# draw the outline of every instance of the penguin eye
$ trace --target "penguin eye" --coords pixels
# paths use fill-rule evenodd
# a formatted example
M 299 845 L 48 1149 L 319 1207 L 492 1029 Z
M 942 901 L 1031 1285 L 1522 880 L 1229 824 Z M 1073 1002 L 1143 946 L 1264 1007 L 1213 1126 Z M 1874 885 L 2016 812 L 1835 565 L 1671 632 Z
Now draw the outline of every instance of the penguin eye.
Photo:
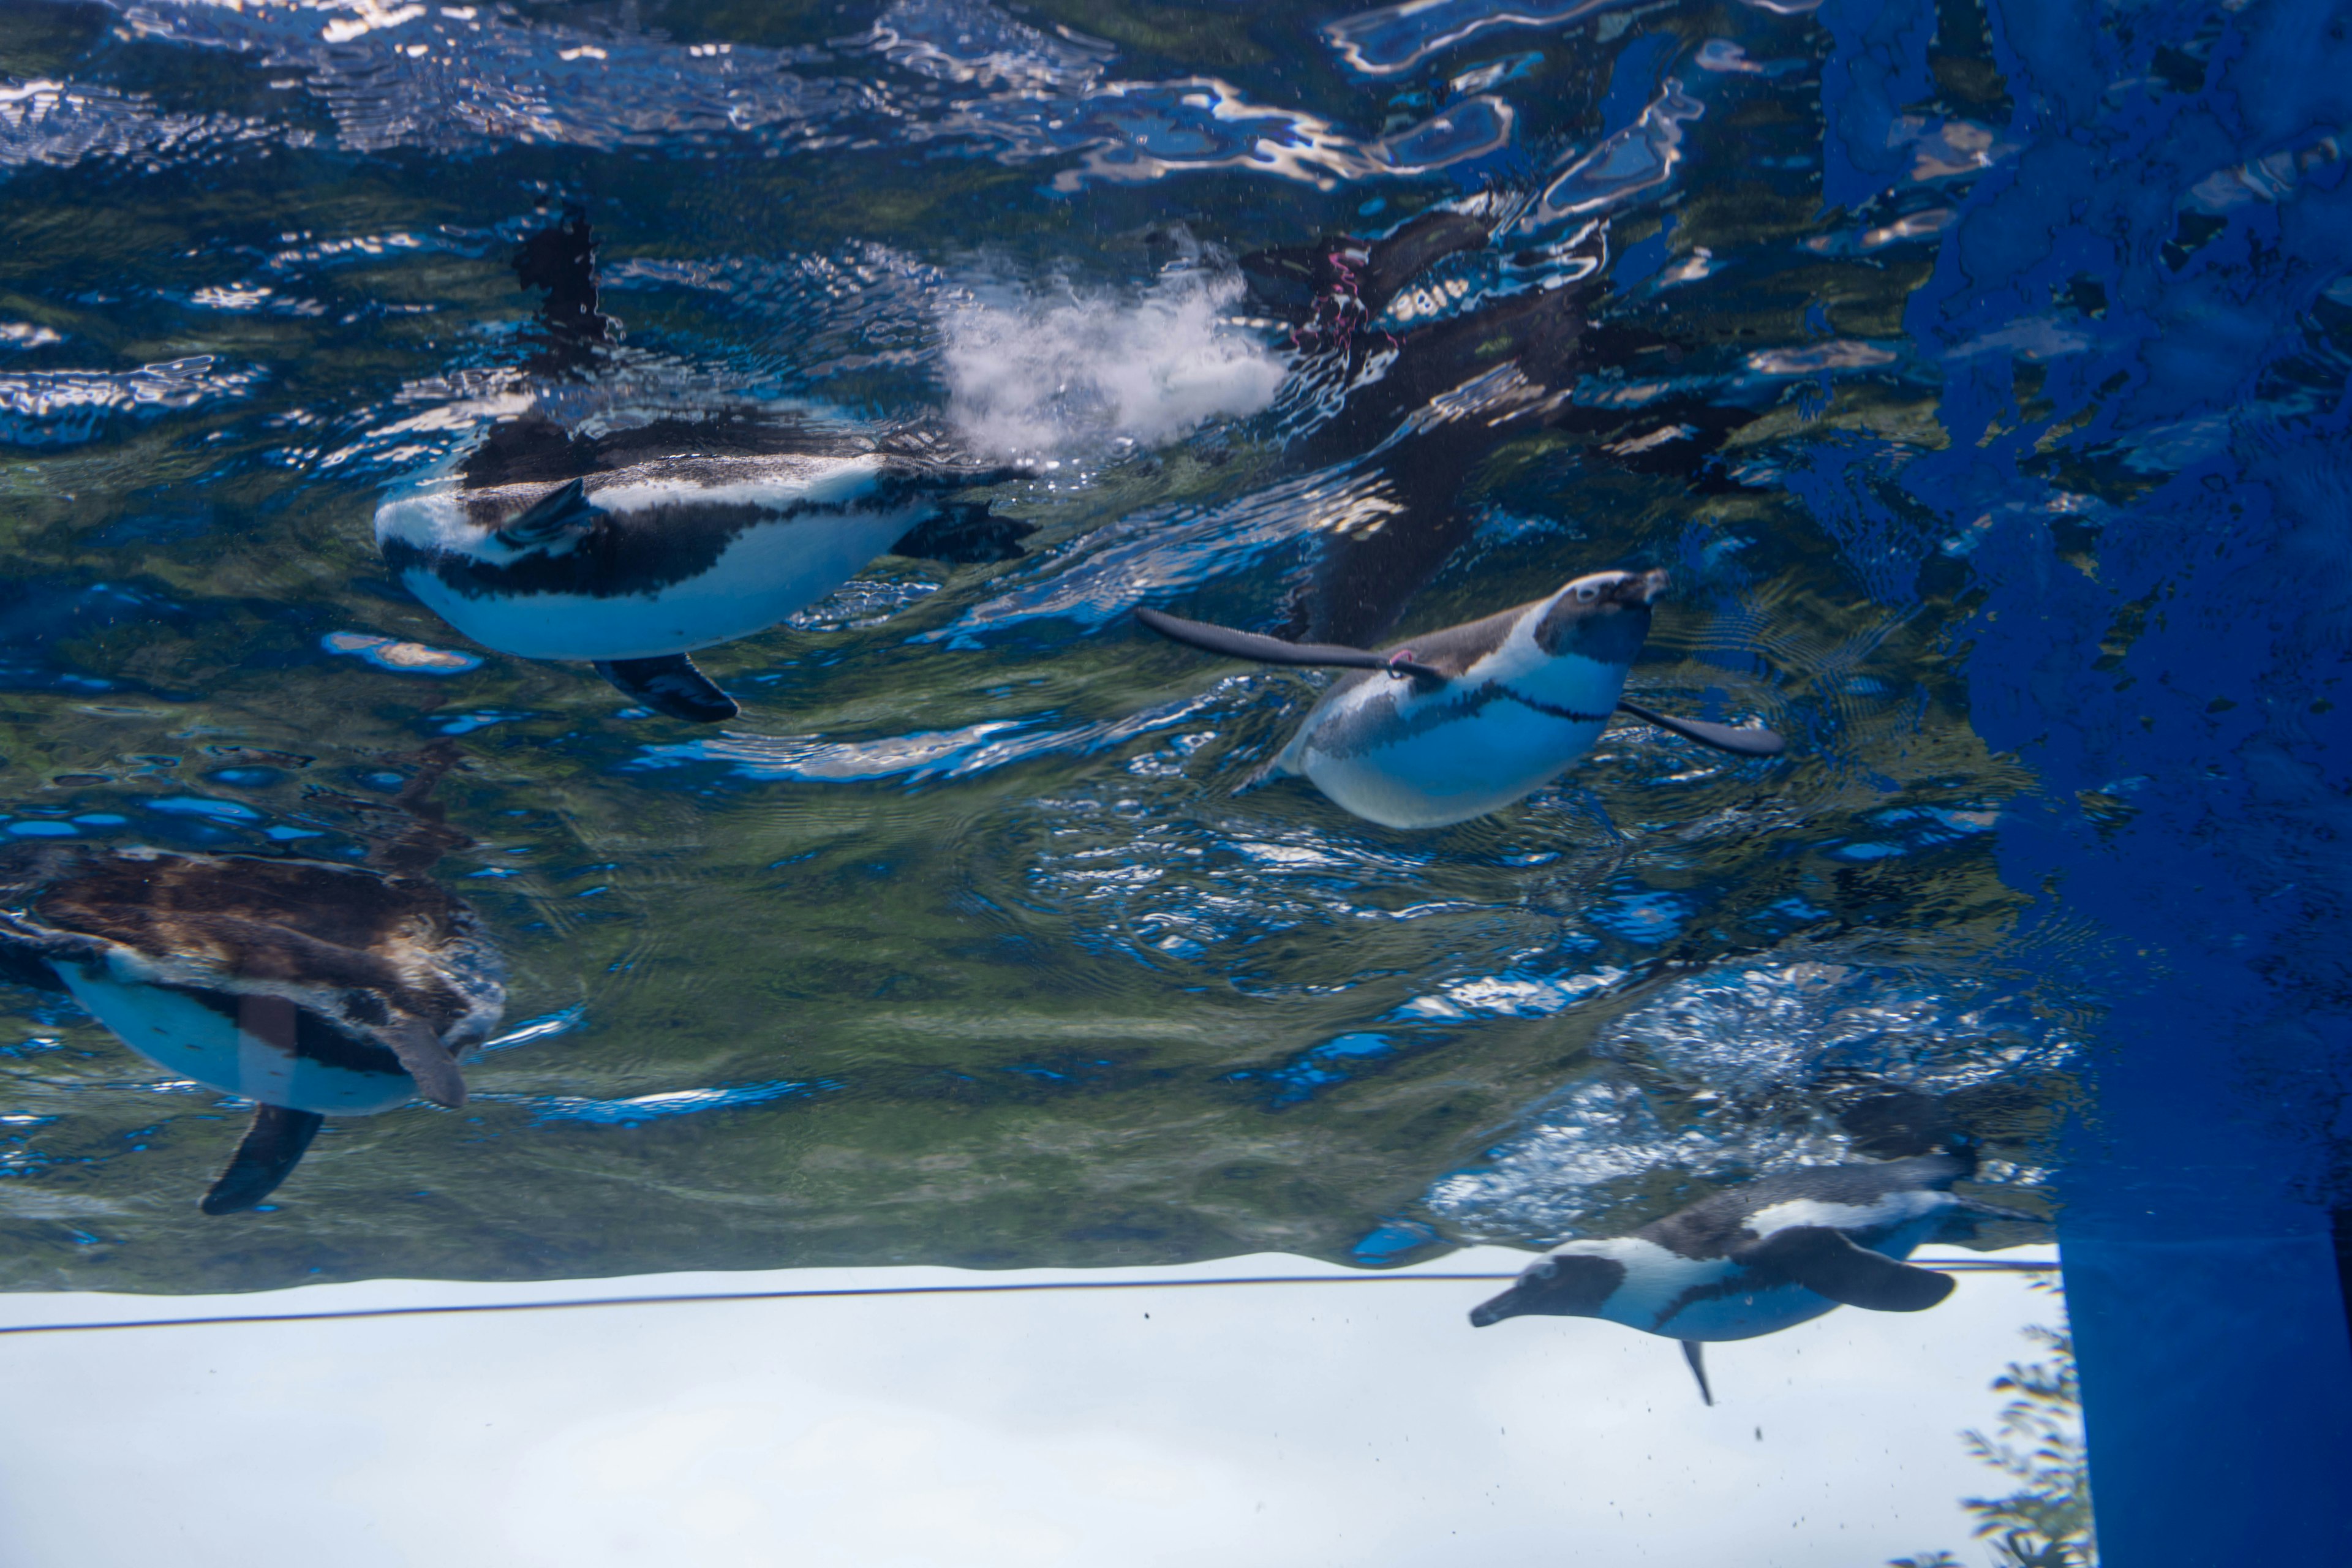
M 1591 584 L 1586 584 L 1576 586 L 1575 596 L 1578 602 L 1587 604 L 1594 602 L 1599 596 L 1599 590 Z
M 1559 1272 L 1559 1265 L 1556 1259 L 1548 1258 L 1535 1266 L 1534 1272 L 1539 1278 L 1549 1279 Z

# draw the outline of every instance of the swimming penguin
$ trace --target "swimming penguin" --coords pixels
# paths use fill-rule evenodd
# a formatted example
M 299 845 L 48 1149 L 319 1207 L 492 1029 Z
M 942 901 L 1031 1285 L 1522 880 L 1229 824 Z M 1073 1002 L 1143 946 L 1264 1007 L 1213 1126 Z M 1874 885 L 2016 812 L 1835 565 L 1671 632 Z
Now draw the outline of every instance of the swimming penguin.
M 1352 667 L 1318 701 L 1273 767 L 1306 776 L 1343 809 L 1400 829 L 1443 826 L 1495 811 L 1544 786 L 1593 746 L 1614 710 L 1736 755 L 1770 756 L 1784 749 L 1776 732 L 1667 717 L 1621 699 L 1622 685 L 1646 635 L 1652 605 L 1670 585 L 1665 572 L 1606 572 L 1578 578 L 1548 597 L 1471 623 L 1431 633 L 1387 653 L 1322 645 L 1300 645 L 1139 609 L 1137 618 L 1161 636 L 1215 653 L 1267 663 Z
M 300 859 L 47 845 L 0 851 L 0 974 L 20 983 L 66 991 L 131 1048 L 167 1071 L 258 1102 L 250 1131 L 200 1207 L 212 1215 L 252 1208 L 294 1169 L 326 1116 L 379 1113 L 419 1098 L 453 1109 L 467 1099 L 458 1059 L 494 1028 L 504 1005 L 503 963 L 470 909 L 419 872 L 456 837 L 428 816 L 381 857 L 384 868 Z
M 631 699 L 672 717 L 706 723 L 735 716 L 739 707 L 688 661 L 689 652 L 763 631 L 829 594 L 879 555 L 894 552 L 962 561 L 1013 559 L 1032 524 L 991 516 L 985 504 L 953 501 L 956 492 L 1020 476 L 1024 469 L 972 469 L 750 421 L 665 419 L 594 437 L 569 435 L 541 414 L 496 426 L 462 465 L 383 503 L 374 527 L 383 559 L 417 597 L 456 628 L 485 647 L 530 658 L 586 661 Z
M 1723 1192 L 1621 1237 L 1569 1242 L 1526 1269 L 1514 1286 L 1472 1310 L 1469 1321 L 1480 1328 L 1519 1315 L 1597 1317 L 1680 1342 L 1706 1403 L 1713 1404 L 1700 1350 L 1703 1342 L 1752 1338 L 1795 1326 L 1845 1304 L 1880 1311 L 1918 1311 L 1939 1304 L 1954 1289 L 1948 1276 L 1899 1261 L 1948 1226 L 1980 1215 L 2029 1221 L 2036 1217 L 1954 1194 L 1948 1188 L 1974 1170 L 1973 1156 L 1964 1152 L 1795 1171 Z

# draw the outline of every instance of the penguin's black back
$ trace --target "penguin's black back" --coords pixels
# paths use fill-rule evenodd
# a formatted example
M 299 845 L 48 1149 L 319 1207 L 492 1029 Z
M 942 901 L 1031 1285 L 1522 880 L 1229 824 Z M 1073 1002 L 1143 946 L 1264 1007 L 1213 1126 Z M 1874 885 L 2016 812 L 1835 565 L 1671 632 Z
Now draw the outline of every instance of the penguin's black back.
M 371 993 L 389 997 L 440 1031 L 452 1026 L 468 1010 L 468 998 L 444 975 L 408 973 L 393 958 L 401 950 L 443 952 L 476 943 L 478 924 L 471 910 L 428 878 L 323 862 L 259 857 L 111 853 L 44 848 L 33 855 L 0 855 L 0 888 L 24 902 L 30 920 L 11 923 L 24 941 L 0 942 L 0 976 L 54 986 L 55 975 L 38 976 L 53 949 L 85 939 L 152 955 L 215 955 L 227 973 L 348 988 L 344 1008 L 366 1008 Z M 329 1028 L 314 1040 L 305 1034 L 299 1053 L 362 1071 L 399 1070 L 390 1053 L 370 1039 Z M 234 1002 L 191 991 L 205 1005 L 234 1008 Z

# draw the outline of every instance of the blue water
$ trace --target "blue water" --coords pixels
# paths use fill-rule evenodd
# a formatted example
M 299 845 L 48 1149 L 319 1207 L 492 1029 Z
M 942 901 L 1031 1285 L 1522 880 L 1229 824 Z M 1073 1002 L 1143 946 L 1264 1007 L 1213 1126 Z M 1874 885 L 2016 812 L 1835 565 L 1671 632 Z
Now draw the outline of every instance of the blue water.
M 327 1272 L 498 1277 L 869 1261 L 1124 1264 L 1278 1247 L 1383 1264 L 1462 1242 L 1610 1235 L 1753 1177 L 1869 1153 L 1851 1112 L 1881 1090 L 1925 1097 L 1981 1148 L 1980 1177 L 2064 1245 L 2107 1560 L 2130 1564 L 2340 1558 L 2352 1363 L 2332 1243 L 2347 1194 L 2345 949 L 2352 374 L 2352 39 L 2336 7 L 2008 3 L 1310 5 L 373 5 L 22 3 L 0 16 L 0 752 L 8 841 L 366 859 L 371 816 L 431 741 L 463 754 L 442 795 L 466 837 L 435 873 L 475 907 L 513 973 L 471 1106 L 337 1123 L 264 1215 L 194 1221 L 245 1106 L 152 1070 L 69 1003 L 14 985 L 0 1200 L 12 1288 L 250 1289 Z M 658 716 L 587 674 L 475 647 L 414 601 L 374 553 L 373 508 L 530 405 L 579 432 L 723 406 L 1031 467 L 992 503 L 1036 527 L 1011 561 L 885 559 L 776 629 L 697 657 L 745 711 L 709 729 Z M 1136 607 L 1366 646 L 1473 618 L 1616 564 L 1675 575 L 1630 692 L 1688 715 L 1781 730 L 1786 757 L 1736 761 L 1628 725 L 1524 804 L 1433 833 L 1376 829 L 1293 781 L 1255 784 L 1322 678 L 1217 662 L 1144 637 Z M 1481 237 L 1416 267 L 1360 319 L 1264 258 L 1381 246 L 1449 211 Z M 575 209 L 594 231 L 601 337 L 585 346 L 510 259 Z

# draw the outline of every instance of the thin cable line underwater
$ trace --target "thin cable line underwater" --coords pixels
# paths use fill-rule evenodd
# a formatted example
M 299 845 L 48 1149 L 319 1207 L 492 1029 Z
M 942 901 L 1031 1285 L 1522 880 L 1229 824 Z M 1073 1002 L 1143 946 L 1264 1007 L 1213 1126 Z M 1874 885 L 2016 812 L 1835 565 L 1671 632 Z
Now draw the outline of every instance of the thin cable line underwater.
M 1358 1276 L 1264 1276 L 1193 1279 L 1088 1280 L 975 1284 L 824 1288 L 751 1292 L 719 1292 L 591 1298 L 565 1300 L 467 1303 L 194 1317 L 0 1326 L 0 1337 L 26 1334 L 384 1318 L 810 1299 L 1163 1289 L 1279 1285 L 1363 1285 L 1379 1283 L 1500 1281 L 1518 1279 L 1517 1273 L 1375 1273 Z M 1951 1260 L 1919 1265 L 1945 1272 L 2033 1272 L 2055 1270 L 2055 1263 L 2017 1263 L 1990 1260 Z

